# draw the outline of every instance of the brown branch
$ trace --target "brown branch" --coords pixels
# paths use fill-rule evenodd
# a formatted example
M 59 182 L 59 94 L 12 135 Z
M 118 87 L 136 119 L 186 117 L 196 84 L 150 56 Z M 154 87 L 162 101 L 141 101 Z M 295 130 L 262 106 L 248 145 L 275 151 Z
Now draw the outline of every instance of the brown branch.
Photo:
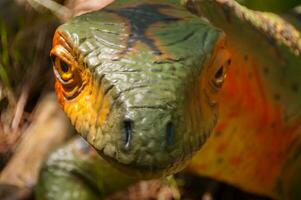
M 112 3 L 115 0 L 67 0 L 66 7 L 68 7 L 72 12 L 74 17 L 85 13 L 90 12 L 101 9 Z
M 25 105 L 26 105 L 28 97 L 29 91 L 29 86 L 27 85 L 25 85 L 22 90 L 22 92 L 16 106 L 16 109 L 14 117 L 12 123 L 12 132 L 13 134 L 17 132 L 20 123 L 23 115 Z
M 64 142 L 69 135 L 70 129 L 69 123 L 65 116 L 57 105 L 54 95 L 47 95 L 38 105 L 34 113 L 34 117 L 32 123 L 25 131 L 22 135 L 22 137 L 14 155 L 2 172 L 0 176 L 0 185 L 12 185 L 17 187 L 24 191 L 26 189 L 30 191 L 37 181 L 39 172 L 43 162 L 47 157 L 50 152 Z M 31 194 L 26 192 L 23 194 Z

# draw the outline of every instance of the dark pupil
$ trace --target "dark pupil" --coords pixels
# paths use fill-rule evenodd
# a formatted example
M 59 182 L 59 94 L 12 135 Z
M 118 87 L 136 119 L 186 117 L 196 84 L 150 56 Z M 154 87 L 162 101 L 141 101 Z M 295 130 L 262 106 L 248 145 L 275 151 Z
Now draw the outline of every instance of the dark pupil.
M 61 68 L 62 72 L 67 73 L 69 71 L 69 67 L 64 61 L 60 61 Z
M 223 72 L 223 67 L 224 66 L 220 67 L 220 69 L 216 72 L 215 77 L 217 79 L 221 78 L 222 77 L 224 73 Z

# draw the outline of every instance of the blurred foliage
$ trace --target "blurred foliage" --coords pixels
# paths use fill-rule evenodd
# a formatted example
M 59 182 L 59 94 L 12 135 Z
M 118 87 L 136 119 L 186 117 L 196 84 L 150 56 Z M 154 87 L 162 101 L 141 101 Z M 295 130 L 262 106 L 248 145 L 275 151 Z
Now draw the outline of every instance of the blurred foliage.
M 47 72 L 49 68 L 48 55 L 51 45 L 51 40 L 54 30 L 58 23 L 51 15 L 38 13 L 28 6 L 19 6 L 16 1 L 8 0 L 0 0 L 0 83 L 5 87 L 11 90 L 18 96 L 24 84 L 33 81 L 33 77 L 42 75 L 41 72 Z M 38 82 L 32 85 L 39 85 L 39 82 Z
M 248 7 L 255 10 L 269 11 L 274 12 L 285 12 L 295 7 L 296 6 L 301 4 L 301 1 L 299 0 L 236 0 L 240 3 L 247 6 Z
M 295 28 L 301 32 L 301 5 L 288 12 L 281 16 L 291 23 Z
M 17 13 L 16 10 L 17 8 L 12 6 L 8 1 L 1 1 L 0 6 L 1 10 L 0 15 L 0 79 L 1 81 L 5 86 L 10 88 L 12 83 L 9 77 L 11 73 L 12 69 L 11 70 L 13 63 L 11 62 L 18 62 L 19 58 L 19 53 L 17 49 L 11 48 L 10 33 L 14 30 L 18 29 L 19 25 L 20 27 L 21 22 L 15 19 L 22 19 L 21 17 L 15 16 L 15 18 L 9 17 L 7 16 L 11 15 L 6 11 L 10 10 L 14 12 L 18 15 L 18 11 Z M 10 26 L 7 25 L 9 24 Z
M 53 16 L 48 13 L 36 12 L 33 8 L 24 2 L 21 6 L 17 0 L 0 0 L 0 133 L 14 133 L 21 129 L 21 127 L 26 126 L 32 110 L 33 110 L 38 99 L 46 90 L 52 89 L 52 76 L 50 64 L 49 53 L 51 46 L 53 33 L 59 22 Z M 0 144 L 5 143 L 12 143 L 6 141 L 4 136 L 0 138 Z M 1 156 L 1 148 L 0 153 Z

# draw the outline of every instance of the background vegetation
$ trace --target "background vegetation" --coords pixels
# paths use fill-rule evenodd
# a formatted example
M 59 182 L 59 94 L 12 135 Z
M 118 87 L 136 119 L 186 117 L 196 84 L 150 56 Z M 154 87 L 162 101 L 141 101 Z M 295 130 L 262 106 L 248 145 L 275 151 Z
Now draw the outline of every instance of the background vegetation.
M 252 9 L 265 11 L 280 12 L 280 13 L 283 12 L 287 11 L 300 4 L 301 4 L 300 0 L 236 0 L 240 3 Z

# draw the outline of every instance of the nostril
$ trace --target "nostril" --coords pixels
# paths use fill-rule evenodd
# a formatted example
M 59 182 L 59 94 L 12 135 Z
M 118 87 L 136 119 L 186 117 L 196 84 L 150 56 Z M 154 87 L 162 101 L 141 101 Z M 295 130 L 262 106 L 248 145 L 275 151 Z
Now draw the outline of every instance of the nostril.
M 129 149 L 132 136 L 132 134 L 133 122 L 131 120 L 127 119 L 128 120 L 124 120 L 123 125 L 123 138 L 124 144 L 123 142 L 125 150 L 128 150 Z
M 174 127 L 172 123 L 173 122 L 168 122 L 166 126 L 166 141 L 167 145 L 171 145 L 173 143 L 174 135 Z

